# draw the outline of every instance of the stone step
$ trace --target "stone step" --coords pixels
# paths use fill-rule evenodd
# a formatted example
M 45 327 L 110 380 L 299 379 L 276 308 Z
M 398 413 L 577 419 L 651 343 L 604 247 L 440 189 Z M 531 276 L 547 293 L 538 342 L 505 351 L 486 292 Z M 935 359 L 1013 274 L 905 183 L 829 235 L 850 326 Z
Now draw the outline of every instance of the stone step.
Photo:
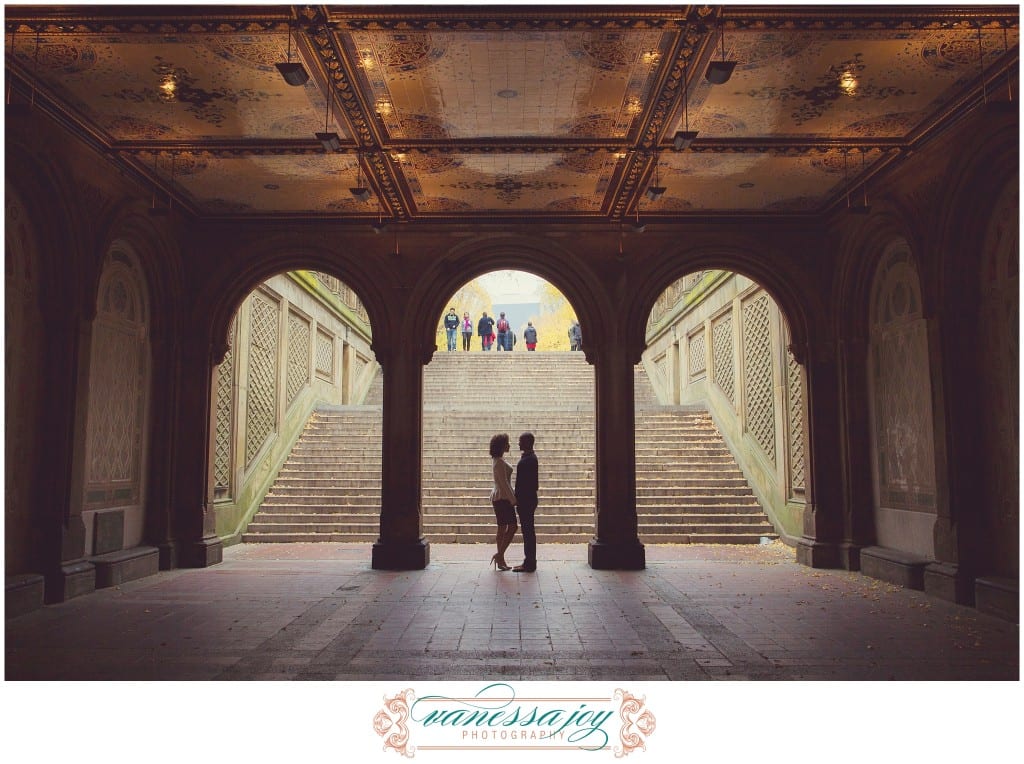
M 492 481 L 486 447 L 494 432 L 509 432 L 514 445 L 516 433 L 529 430 L 537 434 L 541 467 L 540 509 L 537 518 L 539 542 L 585 543 L 593 538 L 595 519 L 595 410 L 593 402 L 593 369 L 579 353 L 466 355 L 438 353 L 425 370 L 421 491 L 424 533 L 433 542 L 493 544 L 494 517 L 489 498 Z M 636 427 L 637 509 L 641 540 L 645 543 L 755 543 L 774 533 L 708 413 L 692 407 L 660 407 L 640 366 L 634 372 L 637 404 Z M 377 541 L 381 495 L 381 408 L 330 406 L 314 414 L 260 510 L 242 538 L 246 541 Z M 495 401 L 494 384 L 514 379 L 515 386 L 503 386 L 500 400 Z M 454 412 L 449 397 L 453 389 L 461 392 Z M 505 457 L 514 468 L 519 454 L 514 451 Z M 383 390 L 379 375 L 373 389 Z

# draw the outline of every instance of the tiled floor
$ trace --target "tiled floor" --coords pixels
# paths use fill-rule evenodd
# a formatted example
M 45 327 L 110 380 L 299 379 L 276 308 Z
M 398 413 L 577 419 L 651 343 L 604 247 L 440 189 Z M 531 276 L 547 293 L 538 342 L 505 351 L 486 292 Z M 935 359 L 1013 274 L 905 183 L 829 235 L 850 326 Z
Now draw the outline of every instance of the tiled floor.
M 36 611 L 6 623 L 6 679 L 520 679 L 603 679 L 615 675 L 637 680 L 750 679 L 1018 679 L 1018 627 L 975 611 L 844 571 L 814 570 L 795 564 L 792 551 L 779 543 L 758 547 L 647 546 L 648 569 L 638 572 L 594 571 L 586 565 L 586 546 L 541 547 L 541 568 L 533 575 L 494 572 L 488 568 L 489 546 L 432 545 L 430 567 L 420 572 L 376 572 L 369 567 L 370 545 L 243 545 L 226 549 L 223 564 L 202 570 L 175 570 Z M 507 559 L 517 561 L 522 548 L 514 545 Z

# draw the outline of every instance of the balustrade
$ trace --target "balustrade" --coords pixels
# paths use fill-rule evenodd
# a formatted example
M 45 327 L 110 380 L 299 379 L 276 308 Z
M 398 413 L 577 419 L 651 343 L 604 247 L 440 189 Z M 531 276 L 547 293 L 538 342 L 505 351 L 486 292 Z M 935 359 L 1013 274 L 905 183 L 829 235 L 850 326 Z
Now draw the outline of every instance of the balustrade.
M 361 320 L 369 330 L 370 324 L 368 313 L 354 291 L 347 285 L 335 276 L 322 272 L 313 271 L 313 275 L 327 290 L 333 294 Z

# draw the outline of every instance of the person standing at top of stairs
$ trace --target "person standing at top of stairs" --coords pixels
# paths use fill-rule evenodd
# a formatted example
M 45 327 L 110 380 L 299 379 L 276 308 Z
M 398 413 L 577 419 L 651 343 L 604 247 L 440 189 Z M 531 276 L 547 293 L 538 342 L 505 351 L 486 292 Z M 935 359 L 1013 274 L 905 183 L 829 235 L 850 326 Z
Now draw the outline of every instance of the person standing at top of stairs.
M 524 331 L 524 340 L 526 343 L 528 351 L 535 351 L 537 343 L 537 332 L 531 320 Z
M 447 347 L 447 352 L 455 352 L 457 348 L 456 345 L 456 336 L 459 325 L 459 319 L 454 307 L 450 307 L 448 314 L 444 317 L 444 326 L 446 331 Z
M 488 316 L 486 312 L 483 312 L 482 316 L 478 323 L 477 330 L 481 340 L 482 351 L 490 351 L 492 339 L 493 334 L 494 320 Z
M 506 317 L 505 312 L 501 312 L 496 328 L 497 330 L 497 336 L 498 350 L 510 351 L 513 350 L 509 323 Z

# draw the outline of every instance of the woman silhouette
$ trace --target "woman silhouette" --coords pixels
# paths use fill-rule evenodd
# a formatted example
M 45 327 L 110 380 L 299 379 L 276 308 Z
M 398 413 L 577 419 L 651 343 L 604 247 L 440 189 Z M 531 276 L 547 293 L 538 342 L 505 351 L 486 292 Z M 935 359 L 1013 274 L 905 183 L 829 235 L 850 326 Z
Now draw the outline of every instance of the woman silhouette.
M 496 541 L 497 551 L 490 560 L 496 569 L 504 571 L 510 570 L 510 566 L 505 563 L 504 552 L 510 544 L 517 530 L 515 509 L 516 499 L 511 483 L 512 467 L 505 462 L 503 455 L 510 450 L 509 436 L 505 434 L 497 434 L 490 439 L 489 452 L 492 459 L 492 467 L 494 482 L 491 494 L 491 499 L 496 518 L 497 526 Z

